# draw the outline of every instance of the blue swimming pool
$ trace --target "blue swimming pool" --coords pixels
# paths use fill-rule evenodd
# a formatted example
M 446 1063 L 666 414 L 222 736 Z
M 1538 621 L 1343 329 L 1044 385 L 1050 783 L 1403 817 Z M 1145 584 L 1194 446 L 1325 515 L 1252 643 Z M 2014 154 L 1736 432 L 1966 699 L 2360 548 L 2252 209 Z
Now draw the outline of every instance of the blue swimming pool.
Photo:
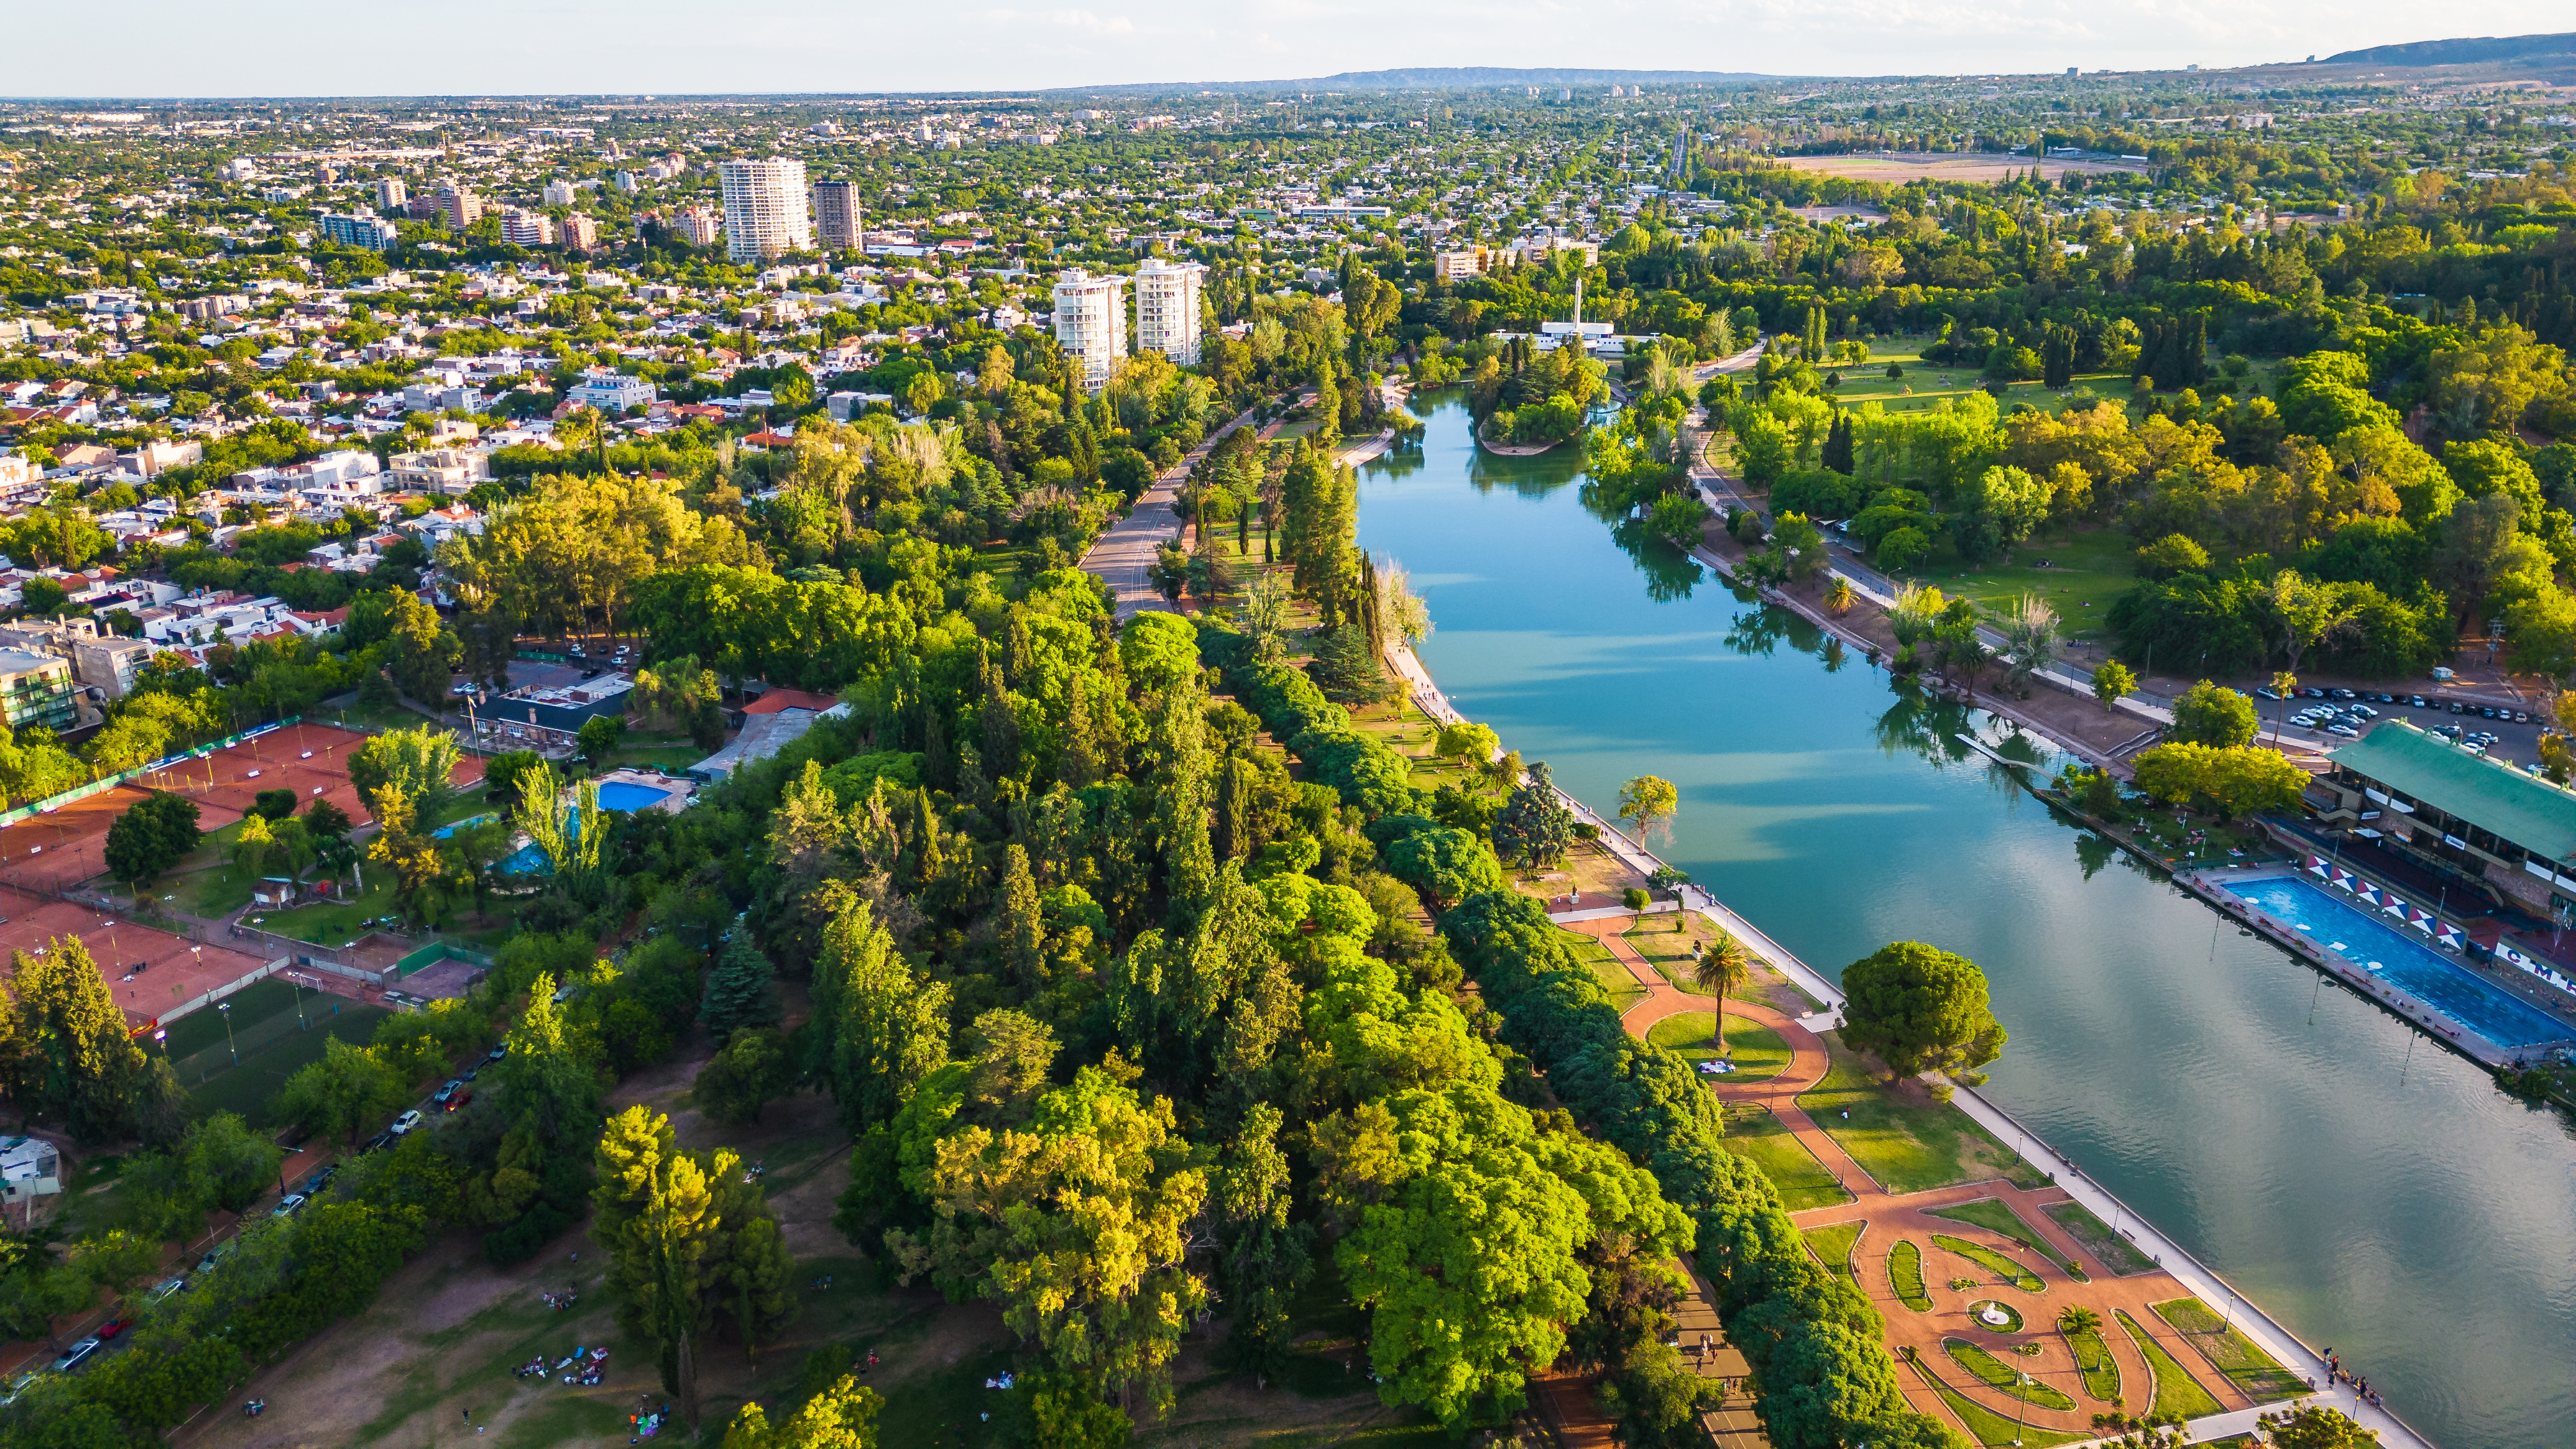
M 2448 1014 L 2501 1047 L 2516 1047 L 2569 1038 L 2570 1029 L 2545 1013 L 2485 981 L 2434 948 L 2411 937 L 2409 929 L 2377 918 L 2304 879 L 2278 877 L 2228 883 L 2237 895 L 2277 919 L 2299 928 L 2311 939 L 2351 961 L 2380 968 L 2372 974 Z
M 620 812 L 631 812 L 657 806 L 669 798 L 670 792 L 622 781 L 612 781 L 599 785 L 599 805 L 606 810 Z

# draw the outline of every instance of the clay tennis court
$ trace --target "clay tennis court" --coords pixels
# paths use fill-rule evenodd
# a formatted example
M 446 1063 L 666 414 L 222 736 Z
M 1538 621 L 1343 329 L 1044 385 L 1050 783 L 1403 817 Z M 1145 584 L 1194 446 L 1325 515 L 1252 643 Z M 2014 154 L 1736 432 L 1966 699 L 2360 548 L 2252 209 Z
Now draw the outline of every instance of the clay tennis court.
M 14 961 L 13 952 L 36 953 L 57 938 L 78 937 L 87 945 L 117 1002 L 134 1026 L 144 1026 L 170 1007 L 255 971 L 270 958 L 211 944 L 199 948 L 184 938 L 124 921 L 111 921 L 96 910 L 66 901 L 41 899 L 19 889 L 0 890 L 0 960 Z
M 293 788 L 300 813 L 317 797 L 328 799 L 360 826 L 373 822 L 346 773 L 346 756 L 370 736 L 325 725 L 297 724 L 198 759 L 183 760 L 120 787 L 0 829 L 0 885 L 14 885 L 40 893 L 59 893 L 104 872 L 103 841 L 111 823 L 153 789 L 183 795 L 200 803 L 200 829 L 210 834 L 240 819 L 262 790 Z M 461 787 L 481 780 L 483 759 L 467 754 L 451 775 Z

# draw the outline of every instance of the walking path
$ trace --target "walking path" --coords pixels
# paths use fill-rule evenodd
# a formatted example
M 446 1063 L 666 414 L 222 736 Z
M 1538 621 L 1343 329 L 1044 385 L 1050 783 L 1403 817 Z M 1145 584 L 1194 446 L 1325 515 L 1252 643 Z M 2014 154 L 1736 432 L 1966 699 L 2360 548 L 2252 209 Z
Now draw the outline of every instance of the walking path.
M 1179 537 L 1182 525 L 1175 508 L 1179 485 L 1185 480 L 1191 467 L 1228 433 L 1249 423 L 1254 413 L 1250 409 L 1220 427 L 1174 466 L 1159 474 L 1126 516 L 1097 538 L 1081 560 L 1080 568 L 1105 582 L 1115 594 L 1115 614 L 1121 622 L 1143 611 L 1170 611 L 1172 606 L 1154 586 L 1151 571 L 1159 548 Z

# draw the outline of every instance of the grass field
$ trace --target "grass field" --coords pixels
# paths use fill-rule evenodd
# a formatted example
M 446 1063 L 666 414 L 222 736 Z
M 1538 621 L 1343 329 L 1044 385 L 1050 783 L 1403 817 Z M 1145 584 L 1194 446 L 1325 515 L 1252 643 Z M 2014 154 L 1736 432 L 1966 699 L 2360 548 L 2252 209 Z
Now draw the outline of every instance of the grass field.
M 1967 597 L 1986 610 L 1998 613 L 2016 608 L 2023 595 L 2035 595 L 2059 613 L 2062 634 L 2075 638 L 2101 638 L 2110 606 L 2136 583 L 2134 568 L 2135 541 L 2115 530 L 2101 529 L 2065 537 L 2033 539 L 2011 549 L 2002 561 L 1971 568 L 1945 547 L 1928 558 L 1916 573 L 1951 597 Z
M 315 1016 L 309 1029 L 287 1028 L 265 1047 L 255 1048 L 243 1041 L 240 1065 L 215 1073 L 201 1084 L 184 1082 L 192 1099 L 206 1111 L 234 1111 L 256 1129 L 270 1125 L 267 1102 L 296 1070 L 322 1057 L 327 1039 L 335 1038 L 356 1046 L 371 1041 L 378 1021 L 392 1013 L 382 1008 L 352 1004 L 335 997 L 325 997 L 316 1013 L 336 1004 L 337 1014 Z M 197 1015 L 219 1016 L 210 1008 L 181 1019 L 185 1022 Z
M 2025 1222 L 2009 1204 L 2000 1198 L 1982 1200 L 1949 1208 L 1932 1210 L 1930 1215 L 1983 1227 L 2018 1243 L 2048 1260 L 2073 1279 L 2086 1282 L 2088 1276 L 2074 1263 L 2049 1244 L 2042 1234 Z
M 362 930 L 361 922 L 395 915 L 394 886 L 388 872 L 379 870 L 370 877 L 366 891 L 347 901 L 326 902 L 257 916 L 258 928 L 308 943 L 336 946 L 353 941 Z
M 1734 1062 L 1735 1071 L 1721 1079 L 1733 1083 L 1759 1082 L 1775 1076 L 1791 1061 L 1792 1051 L 1776 1031 L 1732 1014 L 1726 1018 L 1726 1056 Z M 1695 1063 L 1722 1055 L 1710 1045 L 1716 1017 L 1711 1012 L 1686 1012 L 1658 1021 L 1649 1031 L 1649 1040 Z
M 2259 1403 L 2276 1402 L 2309 1394 L 2308 1385 L 2197 1298 L 2182 1298 L 2153 1305 L 2154 1311 L 2188 1340 L 2214 1368 L 2250 1398 Z
M 1822 1264 L 1847 1282 L 1857 1282 L 1851 1264 L 1852 1254 L 1867 1224 L 1859 1222 L 1831 1225 L 1805 1230 L 1802 1235 L 1809 1252 Z
M 2116 1277 L 2152 1270 L 2156 1266 L 2148 1256 L 2079 1203 L 2066 1202 L 2047 1205 L 2043 1210 L 2091 1253 L 2099 1264 Z
M 1728 1149 L 1760 1166 L 1779 1191 L 1785 1209 L 1791 1212 L 1852 1201 L 1851 1196 L 1777 1117 L 1763 1108 L 1736 1106 L 1726 1111 Z
M 1928 1312 L 1932 1304 L 1922 1278 L 1920 1249 L 1909 1240 L 1899 1240 L 1892 1249 L 1887 1263 L 1891 1286 L 1898 1299 L 1909 1308 L 1919 1312 Z
M 2141 1416 L 2151 1413 L 2192 1419 L 2220 1412 L 2222 1405 L 2124 1310 L 2116 1310 L 2117 1319 L 2149 1363 L 2154 1375 L 2154 1394 L 2151 1402 L 2139 1411 Z
M 2075 1408 L 2073 1399 L 2058 1389 L 2041 1382 L 2020 1383 L 2024 1376 L 2018 1367 L 2007 1363 L 1982 1347 L 1962 1339 L 1948 1338 L 1941 1343 L 1944 1354 L 1973 1376 L 1999 1392 L 2013 1395 L 2041 1408 L 2064 1412 Z
M 2019 1262 L 2006 1255 L 1967 1240 L 1944 1234 L 1933 1234 L 1934 1245 L 1970 1262 L 1992 1275 L 1996 1282 L 2033 1294 L 2045 1291 L 2044 1282 Z
M 1559 934 L 1575 958 L 1584 963 L 1611 998 L 1615 1007 L 1623 1012 L 1647 996 L 1646 988 L 1639 984 L 1629 970 L 1594 938 L 1576 932 L 1564 931 Z
M 2098 1402 L 2113 1403 L 2121 1397 L 2121 1375 L 2116 1359 L 2110 1354 L 2100 1329 L 2087 1329 L 2077 1333 L 2061 1333 L 2078 1366 L 2087 1395 Z
M 1992 1412 L 1950 1386 L 1917 1357 L 1909 1362 L 1979 1443 L 1993 1449 L 2017 1444 L 2025 1449 L 2052 1449 L 2086 1441 L 2091 1435 L 2051 1431 L 2018 1424 L 2013 1419 Z
M 1831 1054 L 1832 1068 L 1813 1090 L 1797 1098 L 1798 1105 L 1839 1143 L 1870 1176 L 1893 1193 L 1910 1193 L 2000 1176 L 2026 1187 L 2039 1186 L 2046 1178 L 1952 1105 L 1876 1083 L 1858 1058 L 1842 1047 L 1837 1032 L 1823 1037 Z
M 225 1043 L 226 1037 L 224 1014 L 208 1006 L 183 1016 L 168 1024 L 166 1041 L 155 1045 L 155 1050 L 165 1048 L 174 1060 Z M 232 1006 L 237 1025 L 263 1020 L 294 1008 L 299 992 L 292 984 L 272 976 L 257 981 L 224 999 Z

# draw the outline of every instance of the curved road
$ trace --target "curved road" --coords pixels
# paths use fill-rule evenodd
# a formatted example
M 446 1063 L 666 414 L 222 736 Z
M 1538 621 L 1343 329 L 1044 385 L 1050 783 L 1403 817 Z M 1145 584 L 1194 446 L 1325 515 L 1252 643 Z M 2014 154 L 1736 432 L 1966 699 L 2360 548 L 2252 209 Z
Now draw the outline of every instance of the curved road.
M 1116 596 L 1115 617 L 1122 622 L 1142 611 L 1168 611 L 1173 607 L 1153 585 L 1151 572 L 1159 547 L 1178 538 L 1182 527 L 1175 506 L 1178 488 L 1190 470 L 1222 437 L 1251 421 L 1253 411 L 1247 410 L 1218 429 L 1176 464 L 1156 478 L 1127 515 L 1099 537 L 1079 565 L 1108 585 Z

